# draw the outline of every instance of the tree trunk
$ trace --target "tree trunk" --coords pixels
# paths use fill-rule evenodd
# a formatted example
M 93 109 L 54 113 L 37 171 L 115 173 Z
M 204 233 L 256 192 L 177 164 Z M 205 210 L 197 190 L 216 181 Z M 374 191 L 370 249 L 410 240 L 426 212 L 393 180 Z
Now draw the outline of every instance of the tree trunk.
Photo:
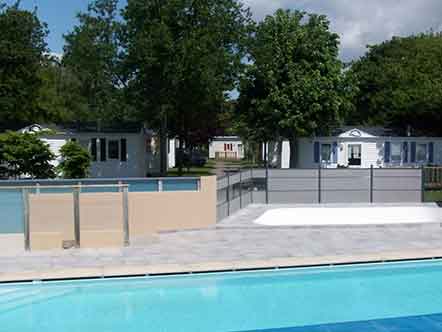
M 276 162 L 278 166 L 278 168 L 282 168 L 282 151 L 283 141 L 279 141 L 277 144 L 276 152 L 277 156 L 277 158 Z
M 184 164 L 183 166 L 184 156 L 184 149 L 183 144 L 184 140 L 182 136 L 179 139 L 178 157 L 177 162 L 178 160 L 178 172 L 179 176 L 182 176 L 183 174 L 183 170 Z
M 297 157 L 298 149 L 298 141 L 296 138 L 292 138 L 289 140 L 290 146 L 290 168 L 296 168 L 298 159 Z
M 161 121 L 160 138 L 160 172 L 161 176 L 167 176 L 168 166 L 168 145 L 167 124 L 167 119 L 165 113 L 162 117 Z

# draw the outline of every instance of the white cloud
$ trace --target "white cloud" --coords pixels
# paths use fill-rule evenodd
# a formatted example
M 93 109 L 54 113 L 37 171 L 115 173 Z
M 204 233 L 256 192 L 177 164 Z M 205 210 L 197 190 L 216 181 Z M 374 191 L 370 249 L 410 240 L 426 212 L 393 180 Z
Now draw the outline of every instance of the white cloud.
M 297 9 L 327 15 L 331 22 L 332 29 L 341 36 L 341 55 L 344 60 L 354 59 L 364 53 L 366 45 L 379 43 L 394 36 L 405 36 L 415 33 L 428 31 L 432 29 L 438 31 L 442 30 L 442 0 L 437 0 L 243 0 L 245 4 L 251 8 L 255 18 L 259 20 L 272 13 L 278 8 Z

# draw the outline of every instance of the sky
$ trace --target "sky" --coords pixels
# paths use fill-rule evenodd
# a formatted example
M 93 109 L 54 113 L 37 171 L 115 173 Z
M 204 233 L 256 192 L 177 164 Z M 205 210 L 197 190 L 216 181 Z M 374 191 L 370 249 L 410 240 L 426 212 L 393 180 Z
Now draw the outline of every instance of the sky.
M 394 36 L 406 36 L 412 34 L 431 30 L 442 31 L 442 0 L 242 0 L 252 11 L 255 19 L 259 20 L 272 13 L 278 8 L 297 9 L 327 15 L 331 22 L 332 30 L 341 36 L 341 58 L 345 61 L 350 61 L 364 54 L 367 46 L 381 42 Z M 87 7 L 89 0 L 22 0 L 22 6 L 29 9 L 37 7 L 39 17 L 48 24 L 50 32 L 48 44 L 53 53 L 62 53 L 63 45 L 63 35 L 72 29 L 76 22 L 75 14 L 80 11 L 84 11 Z M 125 0 L 121 0 L 121 5 L 124 5 Z M 15 0 L 7 0 L 9 4 Z

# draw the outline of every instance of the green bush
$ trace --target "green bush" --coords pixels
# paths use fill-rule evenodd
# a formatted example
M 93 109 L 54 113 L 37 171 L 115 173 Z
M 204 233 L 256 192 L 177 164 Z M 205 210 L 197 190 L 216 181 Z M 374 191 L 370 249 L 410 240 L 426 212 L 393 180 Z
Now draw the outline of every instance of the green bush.
M 91 157 L 88 151 L 76 142 L 71 141 L 65 144 L 60 150 L 62 160 L 58 167 L 59 173 L 60 171 L 64 178 L 71 179 L 75 179 L 86 178 L 88 175 L 91 162 Z
M 55 178 L 54 166 L 50 162 L 54 160 L 55 156 L 51 151 L 49 145 L 42 141 L 37 134 L 9 132 L 0 135 L 0 176 L 8 178 L 17 178 L 23 176 L 27 176 L 38 179 Z

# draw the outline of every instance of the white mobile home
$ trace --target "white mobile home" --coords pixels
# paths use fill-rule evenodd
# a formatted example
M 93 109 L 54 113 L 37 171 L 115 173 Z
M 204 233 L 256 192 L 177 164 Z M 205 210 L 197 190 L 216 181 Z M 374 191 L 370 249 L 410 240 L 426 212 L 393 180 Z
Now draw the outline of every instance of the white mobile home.
M 368 168 L 372 166 L 376 168 L 407 167 L 419 167 L 423 165 L 442 165 L 442 137 L 415 137 L 409 136 L 403 137 L 395 135 L 393 131 L 375 127 L 373 128 L 350 128 L 343 129 L 337 135 L 328 137 L 300 138 L 298 143 L 297 160 L 297 168 L 315 168 L 321 165 L 325 168 L 336 168 L 340 167 L 357 168 Z M 269 163 L 274 167 L 289 168 L 290 152 L 289 142 L 283 142 L 281 148 L 274 144 L 268 145 L 269 157 Z
M 242 141 L 240 137 L 234 136 L 221 136 L 217 137 L 214 137 L 211 141 L 209 145 L 209 159 L 221 159 L 240 160 L 244 158 L 244 146 Z
M 40 132 L 42 140 L 49 144 L 51 150 L 57 157 L 54 166 L 58 165 L 60 161 L 60 149 L 67 141 L 76 141 L 90 152 L 92 158 L 92 162 L 90 170 L 90 176 L 94 178 L 144 177 L 158 174 L 160 170 L 160 158 L 158 137 L 151 130 L 143 129 L 139 129 L 131 131 L 127 130 L 123 132 L 111 131 L 91 131 L 63 130 L 58 129 L 54 130 L 47 129 L 39 125 L 33 125 L 19 130 L 22 132 L 31 132 L 35 133 Z M 169 168 L 175 167 L 175 140 L 170 140 L 169 145 L 168 158 Z

